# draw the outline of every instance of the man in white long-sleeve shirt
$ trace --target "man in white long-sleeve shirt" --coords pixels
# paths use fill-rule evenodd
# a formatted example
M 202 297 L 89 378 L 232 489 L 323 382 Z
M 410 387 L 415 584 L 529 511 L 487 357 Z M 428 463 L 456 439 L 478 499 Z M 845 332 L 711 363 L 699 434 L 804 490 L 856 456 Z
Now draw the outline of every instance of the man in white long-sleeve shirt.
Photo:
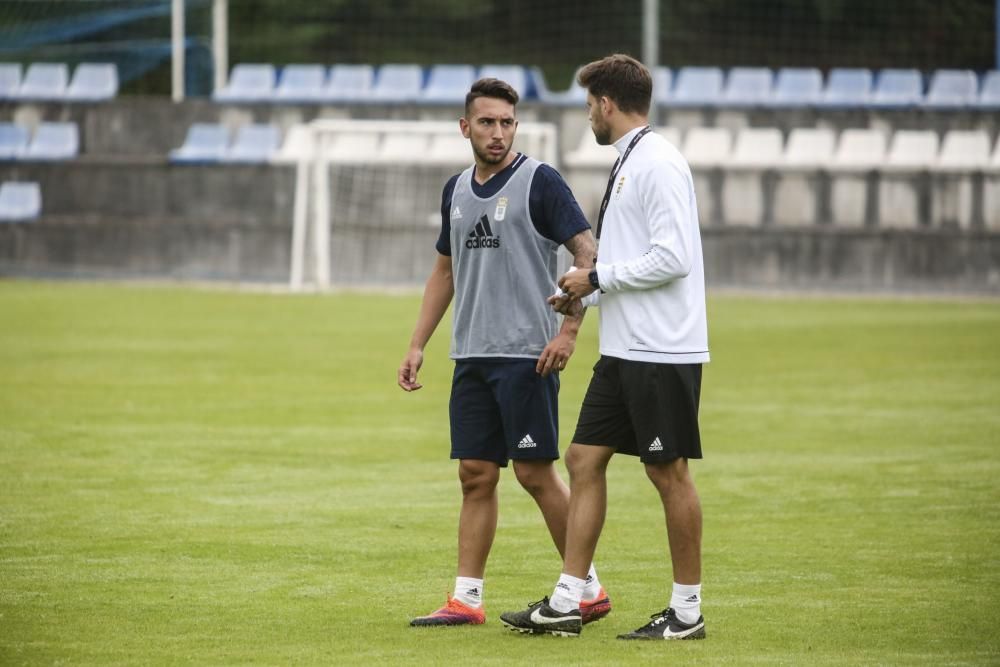
M 525 610 L 500 615 L 506 626 L 522 632 L 579 635 L 582 626 L 579 608 L 583 585 L 600 536 L 606 512 L 606 467 L 615 452 L 639 457 L 660 496 L 665 512 L 673 572 L 671 601 L 646 624 L 619 639 L 704 639 L 705 623 L 701 611 L 701 545 L 702 517 L 700 503 L 687 460 L 702 458 L 698 421 L 702 364 L 709 361 L 702 250 L 693 182 L 689 167 L 677 149 L 647 126 L 653 80 L 647 68 L 630 56 L 612 55 L 583 67 L 577 79 L 586 90 L 592 128 L 599 144 L 613 144 L 620 154 L 610 176 L 597 227 L 599 246 L 596 269 L 571 271 L 559 280 L 563 295 L 550 300 L 561 313 L 583 306 L 600 306 L 600 357 L 583 403 L 573 441 L 565 456 L 572 483 L 564 567 L 553 594 Z

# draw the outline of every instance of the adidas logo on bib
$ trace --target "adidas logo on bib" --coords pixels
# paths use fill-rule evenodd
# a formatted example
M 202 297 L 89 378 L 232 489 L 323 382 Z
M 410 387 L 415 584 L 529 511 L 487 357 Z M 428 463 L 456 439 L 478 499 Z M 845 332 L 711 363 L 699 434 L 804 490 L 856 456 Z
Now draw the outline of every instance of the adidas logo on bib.
M 649 446 L 648 451 L 652 452 L 657 451 L 663 451 L 663 447 L 658 435 L 654 440 Z
M 519 449 L 533 448 L 537 447 L 535 442 L 530 435 L 525 435 L 518 444 Z

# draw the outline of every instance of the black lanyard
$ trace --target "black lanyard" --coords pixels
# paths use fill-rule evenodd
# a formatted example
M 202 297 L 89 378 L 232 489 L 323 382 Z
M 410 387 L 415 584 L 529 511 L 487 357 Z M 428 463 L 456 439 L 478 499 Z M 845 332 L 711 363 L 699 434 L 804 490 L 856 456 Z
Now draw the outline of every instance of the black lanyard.
M 601 206 L 597 225 L 596 238 L 600 239 L 603 222 L 607 208 L 609 204 L 613 187 L 618 175 L 631 152 L 638 142 L 651 130 L 650 126 L 646 126 L 631 140 L 625 151 L 619 159 L 614 163 Z

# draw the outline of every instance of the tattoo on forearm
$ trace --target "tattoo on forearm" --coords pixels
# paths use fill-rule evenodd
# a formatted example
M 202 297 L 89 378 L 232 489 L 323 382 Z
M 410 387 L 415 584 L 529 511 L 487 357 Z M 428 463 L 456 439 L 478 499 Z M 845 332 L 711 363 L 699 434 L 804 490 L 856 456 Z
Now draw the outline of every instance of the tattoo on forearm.
M 574 258 L 574 266 L 581 268 L 593 268 L 596 254 L 596 243 L 591 232 L 587 230 L 576 235 L 567 240 L 564 245 Z

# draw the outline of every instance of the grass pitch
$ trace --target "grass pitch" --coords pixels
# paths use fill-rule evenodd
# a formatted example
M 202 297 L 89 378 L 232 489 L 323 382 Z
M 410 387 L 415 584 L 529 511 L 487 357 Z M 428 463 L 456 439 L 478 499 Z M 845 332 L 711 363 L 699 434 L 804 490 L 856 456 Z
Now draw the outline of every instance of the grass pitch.
M 694 465 L 705 514 L 704 585 L 707 642 L 632 644 L 613 639 L 667 604 L 670 581 L 661 509 L 637 461 L 617 458 L 610 469 L 608 519 L 596 562 L 615 611 L 576 640 L 521 636 L 503 630 L 497 615 L 550 593 L 560 566 L 537 511 L 508 471 L 502 481 L 500 526 L 486 577 L 487 626 L 414 630 L 407 620 L 440 606 L 453 583 L 459 490 L 455 464 L 447 459 L 448 331 L 444 325 L 428 348 L 420 393 L 405 395 L 393 380 L 417 312 L 419 297 L 357 294 L 293 296 L 122 286 L 0 282 L 0 664 L 575 664 L 998 664 L 1000 654 L 1000 303 L 986 302 L 712 297 L 709 316 L 713 362 L 706 367 L 702 408 L 705 460 Z M 562 378 L 562 430 L 568 439 L 596 352 L 596 318 L 585 324 L 574 358 Z

